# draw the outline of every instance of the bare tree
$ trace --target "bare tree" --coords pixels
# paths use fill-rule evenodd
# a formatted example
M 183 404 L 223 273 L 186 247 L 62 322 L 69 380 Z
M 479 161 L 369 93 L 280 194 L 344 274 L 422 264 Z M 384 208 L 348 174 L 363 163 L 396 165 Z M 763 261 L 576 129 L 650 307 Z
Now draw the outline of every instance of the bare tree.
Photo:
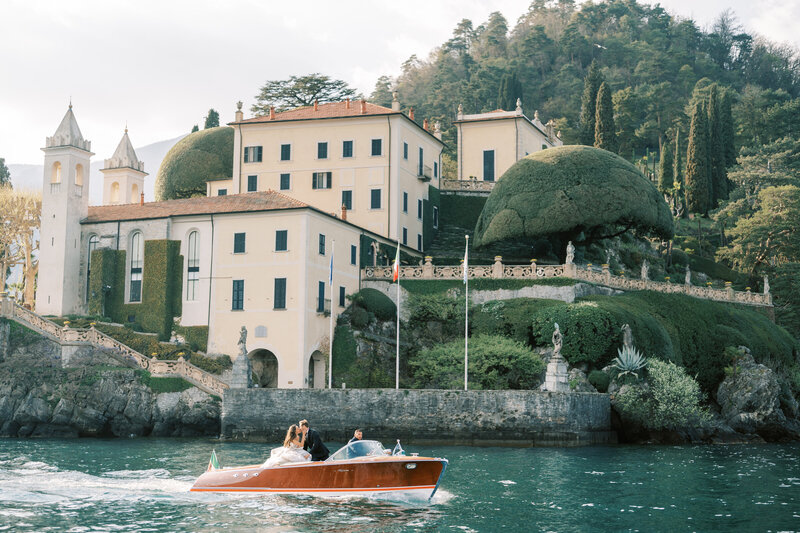
M 4 292 L 6 288 L 6 279 L 9 269 L 18 265 L 22 265 L 24 286 L 23 296 L 26 303 L 32 304 L 35 290 L 35 279 L 38 268 L 38 258 L 33 256 L 38 247 L 38 237 L 36 233 L 40 226 L 41 208 L 41 195 L 35 192 L 14 190 L 7 186 L 0 187 L 0 292 Z

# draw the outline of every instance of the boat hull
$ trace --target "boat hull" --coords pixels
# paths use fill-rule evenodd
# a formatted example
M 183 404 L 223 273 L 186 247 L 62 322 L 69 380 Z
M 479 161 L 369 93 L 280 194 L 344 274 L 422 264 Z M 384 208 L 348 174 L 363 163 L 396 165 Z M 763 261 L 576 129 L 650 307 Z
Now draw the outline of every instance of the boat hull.
M 190 490 L 196 492 L 223 492 L 319 495 L 327 496 L 392 494 L 415 497 L 431 498 L 447 465 L 446 459 L 413 457 L 369 457 L 339 461 L 292 463 L 272 467 L 254 466 L 211 470 L 200 476 Z

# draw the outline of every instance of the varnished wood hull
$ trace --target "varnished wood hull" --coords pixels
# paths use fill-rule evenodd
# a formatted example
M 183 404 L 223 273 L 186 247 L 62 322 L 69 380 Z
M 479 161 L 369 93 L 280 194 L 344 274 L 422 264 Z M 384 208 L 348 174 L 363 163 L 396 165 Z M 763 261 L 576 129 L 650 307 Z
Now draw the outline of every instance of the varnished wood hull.
M 432 497 L 447 465 L 447 459 L 432 458 L 387 456 L 383 457 L 368 457 L 339 461 L 293 463 L 266 468 L 261 465 L 213 470 L 201 475 L 190 490 L 196 492 L 228 492 L 327 495 L 325 496 L 392 494 Z

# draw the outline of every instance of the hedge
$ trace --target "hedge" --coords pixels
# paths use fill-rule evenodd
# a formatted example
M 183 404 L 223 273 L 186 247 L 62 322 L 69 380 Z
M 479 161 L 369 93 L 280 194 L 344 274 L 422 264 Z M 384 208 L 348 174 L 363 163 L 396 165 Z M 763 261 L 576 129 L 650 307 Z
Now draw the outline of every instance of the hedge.
M 349 372 L 355 362 L 357 354 L 357 345 L 352 330 L 347 326 L 337 326 L 334 331 L 334 337 L 332 349 L 333 367 L 332 374 L 334 387 L 339 386 L 342 381 L 347 382 L 349 377 Z
M 538 311 L 547 307 L 562 307 L 568 304 L 558 300 L 519 298 L 515 299 L 492 301 L 470 308 L 470 334 L 474 336 L 483 334 L 504 336 L 520 342 L 532 344 L 532 318 Z
M 383 321 L 392 320 L 396 318 L 396 305 L 391 299 L 379 290 L 370 288 L 363 288 L 351 298 L 353 302 L 364 309 L 368 312 L 374 314 L 377 319 Z
M 536 345 L 551 346 L 554 324 L 558 322 L 563 338 L 562 354 L 570 363 L 589 362 L 601 367 L 613 358 L 616 342 L 621 326 L 615 316 L 591 302 L 582 302 L 565 306 L 548 306 L 536 312 L 531 319 L 531 335 Z
M 501 289 L 516 290 L 532 286 L 573 286 L 578 282 L 568 278 L 555 277 L 553 278 L 519 279 L 491 279 L 481 278 L 469 280 L 469 290 L 497 290 Z M 453 290 L 463 295 L 465 286 L 462 280 L 401 280 L 401 287 L 411 294 L 425 294 L 442 293 Z
M 445 226 L 449 227 L 454 226 L 472 231 L 474 229 L 487 200 L 487 196 L 472 196 L 448 194 L 442 194 L 440 197 L 440 227 Z

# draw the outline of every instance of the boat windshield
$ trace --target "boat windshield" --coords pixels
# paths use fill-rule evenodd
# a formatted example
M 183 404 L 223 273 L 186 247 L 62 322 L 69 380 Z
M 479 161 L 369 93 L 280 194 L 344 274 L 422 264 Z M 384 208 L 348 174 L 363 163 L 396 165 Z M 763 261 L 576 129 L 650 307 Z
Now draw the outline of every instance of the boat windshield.
M 379 456 L 386 455 L 383 446 L 380 442 L 372 440 L 361 440 L 347 444 L 331 456 L 327 461 L 333 461 L 351 459 L 367 456 Z

